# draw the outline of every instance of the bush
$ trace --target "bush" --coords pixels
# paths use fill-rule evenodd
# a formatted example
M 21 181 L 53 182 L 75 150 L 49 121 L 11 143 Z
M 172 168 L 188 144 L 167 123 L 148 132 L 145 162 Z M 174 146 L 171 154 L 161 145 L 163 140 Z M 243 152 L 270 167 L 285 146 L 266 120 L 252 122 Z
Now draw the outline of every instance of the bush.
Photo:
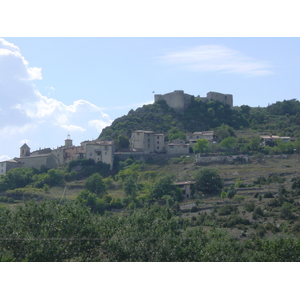
M 254 211 L 255 207 L 255 205 L 254 201 L 249 201 L 251 202 L 245 203 L 244 208 L 246 211 L 250 212 Z
M 273 194 L 269 191 L 264 193 L 264 198 L 274 198 Z
M 230 199 L 234 197 L 236 193 L 236 191 L 233 186 L 229 186 L 231 187 L 229 188 L 227 193 L 227 197 Z
M 233 198 L 235 202 L 236 200 L 239 204 L 240 203 L 245 200 L 245 197 L 244 196 L 235 194 Z
M 280 212 L 281 210 L 280 216 L 285 219 L 292 219 L 293 217 L 293 215 L 291 209 L 292 205 L 289 203 L 288 202 L 284 202 L 281 207 Z
M 220 190 L 224 187 L 224 183 L 216 169 L 204 168 L 197 173 L 195 178 L 196 182 L 196 188 L 200 191 L 206 194 L 210 194 L 216 192 Z
M 237 207 L 236 207 L 232 205 L 226 205 L 222 207 L 220 207 L 219 211 L 219 215 L 229 215 L 233 212 L 236 212 L 237 211 Z
M 192 212 L 198 212 L 198 210 L 197 206 L 193 206 L 190 210 L 190 212 L 194 213 Z
M 100 197 L 102 197 L 106 192 L 106 186 L 103 180 L 103 178 L 99 173 L 95 173 L 85 180 L 84 188 L 95 194 Z

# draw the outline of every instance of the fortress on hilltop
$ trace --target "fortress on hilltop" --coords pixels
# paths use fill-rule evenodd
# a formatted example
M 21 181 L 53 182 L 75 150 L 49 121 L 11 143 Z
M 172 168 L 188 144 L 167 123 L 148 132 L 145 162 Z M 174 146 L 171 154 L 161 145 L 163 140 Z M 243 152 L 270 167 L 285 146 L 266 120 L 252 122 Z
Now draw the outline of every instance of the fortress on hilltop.
M 219 101 L 225 104 L 228 104 L 231 108 L 233 105 L 233 96 L 230 94 L 224 94 L 216 92 L 208 92 L 206 97 L 201 97 L 199 96 L 195 97 L 192 95 L 187 94 L 182 90 L 174 90 L 176 91 L 172 92 L 163 95 L 159 94 L 155 94 L 154 97 L 154 101 L 156 102 L 160 100 L 165 100 L 169 107 L 172 107 L 176 112 L 183 113 L 191 104 L 192 97 L 206 102 L 211 101 Z

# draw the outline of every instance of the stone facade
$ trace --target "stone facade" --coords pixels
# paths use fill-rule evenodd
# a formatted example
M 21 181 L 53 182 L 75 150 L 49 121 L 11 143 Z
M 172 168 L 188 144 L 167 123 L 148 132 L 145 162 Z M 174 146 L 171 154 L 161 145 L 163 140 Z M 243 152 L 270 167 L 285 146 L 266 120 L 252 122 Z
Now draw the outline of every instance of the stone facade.
M 185 199 L 187 199 L 193 197 L 195 191 L 194 184 L 195 186 L 195 181 L 187 181 L 183 182 L 177 182 L 173 184 L 178 187 L 182 190 L 182 194 Z
M 31 167 L 39 169 L 43 166 L 47 168 L 52 169 L 76 159 L 92 159 L 96 162 L 101 161 L 110 165 L 111 171 L 113 167 L 115 149 L 113 141 L 102 141 L 98 140 L 82 142 L 80 146 L 74 146 L 71 139 L 69 137 L 65 141 L 65 145 L 52 150 L 49 148 L 41 149 L 31 152 L 27 144 L 24 144 L 20 149 L 20 157 L 9 161 L 0 162 L 0 175 L 5 175 L 10 169 L 20 167 Z
M 154 95 L 155 101 L 156 102 L 160 100 L 165 100 L 168 105 L 169 106 L 173 108 L 176 112 L 182 113 L 191 105 L 191 101 L 192 95 L 186 94 L 181 90 L 175 90 L 174 92 L 168 93 L 163 95 L 159 94 Z
M 166 153 L 171 155 L 175 154 L 188 155 L 189 153 L 189 144 L 177 142 L 177 144 L 175 141 L 171 143 L 166 143 L 165 147 L 166 149 Z
M 265 135 L 261 136 L 261 145 L 264 146 L 274 146 L 276 144 L 276 140 L 279 139 L 280 139 L 284 142 L 288 142 L 292 140 L 291 139 L 290 137 L 282 137 L 274 135 Z
M 230 94 L 224 94 L 216 92 L 211 92 L 207 93 L 207 98 L 206 96 L 207 101 L 219 101 L 225 104 L 227 104 L 231 107 L 233 107 L 233 96 Z
M 137 130 L 132 133 L 130 140 L 130 146 L 129 146 L 131 151 L 137 151 L 145 153 L 162 153 L 165 151 L 164 146 L 164 134 L 156 134 L 152 131 Z
M 0 176 L 3 175 L 4 175 L 10 170 L 14 168 L 18 168 L 23 166 L 22 163 L 13 159 L 5 161 L 2 161 L 0 164 Z
M 169 106 L 173 108 L 176 112 L 183 113 L 191 104 L 191 100 L 194 96 L 187 94 L 185 94 L 183 90 L 174 90 L 176 91 L 170 93 L 164 94 L 155 94 L 154 97 L 154 101 L 156 102 L 160 100 L 165 100 L 168 105 Z M 224 94 L 216 92 L 208 92 L 206 97 L 202 97 L 198 96 L 194 98 L 207 102 L 210 101 L 219 101 L 225 104 L 227 104 L 231 107 L 233 107 L 233 96 L 230 94 Z
M 187 139 L 188 139 L 190 144 L 195 144 L 198 139 L 206 139 L 211 142 L 214 140 L 214 132 L 212 131 L 203 131 L 201 132 L 194 132 L 193 134 L 189 134 L 187 135 Z
M 25 167 L 29 168 L 33 167 L 34 168 L 39 169 L 43 166 L 44 166 L 50 169 L 56 168 L 60 165 L 59 164 L 56 158 L 52 153 L 47 153 L 49 154 L 36 154 L 24 157 L 14 159 L 22 163 L 21 167 Z
M 114 154 L 115 149 L 113 141 L 105 141 L 96 140 L 92 141 L 86 141 L 81 143 L 81 147 L 83 148 L 83 153 L 85 153 L 85 158 L 88 159 L 92 159 L 96 162 L 102 161 L 102 162 L 110 165 L 110 171 L 113 168 Z

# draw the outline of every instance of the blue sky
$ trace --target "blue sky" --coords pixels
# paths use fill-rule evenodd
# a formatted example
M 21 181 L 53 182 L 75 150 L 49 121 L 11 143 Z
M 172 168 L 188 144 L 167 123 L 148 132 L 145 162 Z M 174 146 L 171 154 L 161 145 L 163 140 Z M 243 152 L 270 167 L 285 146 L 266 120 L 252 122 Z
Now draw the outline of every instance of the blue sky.
M 182 88 L 188 94 L 204 96 L 210 91 L 233 94 L 234 106 L 246 104 L 252 107 L 263 106 L 286 99 L 299 98 L 300 38 L 271 38 L 231 37 L 223 38 L 190 37 L 176 38 L 152 37 L 114 38 L 97 37 L 69 38 L 5 37 L 0 40 L 0 137 L 2 141 L 0 148 L 0 160 L 19 156 L 19 148 L 25 141 L 33 150 L 46 147 L 55 148 L 62 145 L 69 132 L 76 145 L 84 140 L 97 138 L 104 127 L 110 125 L 113 120 L 144 104 L 153 103 L 154 93 L 163 94 Z

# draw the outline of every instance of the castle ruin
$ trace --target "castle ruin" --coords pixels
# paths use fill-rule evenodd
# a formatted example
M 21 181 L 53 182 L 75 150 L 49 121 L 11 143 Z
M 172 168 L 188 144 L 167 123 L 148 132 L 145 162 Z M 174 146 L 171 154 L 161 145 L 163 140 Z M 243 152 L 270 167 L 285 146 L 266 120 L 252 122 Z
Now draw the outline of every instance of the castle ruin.
M 174 90 L 176 91 L 172 92 L 163 95 L 161 94 L 155 94 L 154 97 L 154 101 L 156 102 L 160 100 L 165 100 L 169 107 L 173 108 L 176 112 L 180 113 L 184 113 L 184 112 L 191 104 L 192 99 L 193 95 L 186 94 L 183 90 Z M 230 106 L 231 107 L 233 107 L 233 96 L 230 94 L 224 94 L 216 92 L 208 92 L 206 97 L 202 97 L 198 96 L 194 98 L 205 102 L 212 101 L 219 101 Z

